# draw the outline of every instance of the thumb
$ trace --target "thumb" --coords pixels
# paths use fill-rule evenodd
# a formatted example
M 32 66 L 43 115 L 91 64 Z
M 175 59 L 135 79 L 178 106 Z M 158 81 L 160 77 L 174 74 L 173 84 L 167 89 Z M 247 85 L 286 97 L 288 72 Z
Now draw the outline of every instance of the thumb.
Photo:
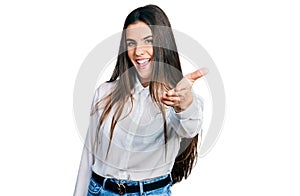
M 192 82 L 193 82 L 200 78 L 208 73 L 208 69 L 206 68 L 201 68 L 193 72 L 186 75 L 185 78 L 191 81 Z

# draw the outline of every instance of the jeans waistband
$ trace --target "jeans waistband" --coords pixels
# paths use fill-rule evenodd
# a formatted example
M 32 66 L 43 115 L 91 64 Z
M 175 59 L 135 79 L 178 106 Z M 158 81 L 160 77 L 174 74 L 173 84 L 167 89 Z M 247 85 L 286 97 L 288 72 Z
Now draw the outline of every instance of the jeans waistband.
M 126 183 L 126 179 L 124 183 L 120 183 L 120 180 L 119 180 L 112 178 L 106 178 L 99 175 L 93 172 L 92 177 L 106 190 L 108 190 L 118 194 L 122 195 L 126 193 L 131 193 L 140 192 L 141 187 L 139 185 L 143 186 L 142 189 L 145 192 L 157 189 L 163 187 L 167 185 L 172 181 L 171 177 L 171 173 L 165 176 L 160 177 L 149 180 L 143 181 L 130 181 L 133 182 L 137 182 L 135 183 Z

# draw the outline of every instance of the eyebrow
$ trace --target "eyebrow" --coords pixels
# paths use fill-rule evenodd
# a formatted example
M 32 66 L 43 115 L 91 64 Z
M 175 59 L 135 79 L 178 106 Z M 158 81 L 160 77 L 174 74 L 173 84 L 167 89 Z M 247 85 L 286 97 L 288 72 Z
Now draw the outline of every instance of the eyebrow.
M 149 35 L 145 37 L 141 40 L 146 40 L 146 39 L 154 37 L 151 35 Z M 136 41 L 133 39 L 128 38 L 128 39 L 125 40 L 127 41 Z

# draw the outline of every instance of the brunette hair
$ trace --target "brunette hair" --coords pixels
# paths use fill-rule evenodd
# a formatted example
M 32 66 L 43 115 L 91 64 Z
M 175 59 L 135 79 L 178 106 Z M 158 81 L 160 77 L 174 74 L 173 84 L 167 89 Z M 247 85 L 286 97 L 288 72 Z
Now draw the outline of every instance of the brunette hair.
M 132 105 L 132 97 L 131 92 L 135 84 L 135 77 L 129 73 L 129 69 L 134 70 L 133 65 L 127 54 L 126 38 L 125 31 L 129 25 L 140 21 L 145 23 L 151 28 L 153 39 L 153 59 L 154 65 L 151 78 L 149 85 L 150 94 L 152 99 L 157 105 L 161 111 L 164 122 L 164 133 L 165 145 L 167 141 L 167 128 L 165 107 L 160 102 L 159 92 L 175 88 L 177 83 L 183 78 L 181 67 L 174 36 L 168 18 L 162 9 L 155 5 L 147 5 L 133 10 L 126 18 L 123 28 L 117 62 L 112 75 L 108 82 L 115 82 L 115 85 L 111 93 L 106 96 L 96 103 L 95 109 L 93 113 L 97 111 L 101 101 L 105 101 L 106 103 L 104 107 L 98 123 L 95 141 L 96 143 L 98 140 L 98 135 L 100 127 L 108 115 L 111 111 L 113 106 L 116 106 L 115 114 L 113 116 L 110 131 L 110 142 L 108 148 L 107 155 L 110 147 L 114 129 L 119 119 L 124 108 L 125 103 L 130 100 Z M 180 144 L 180 149 L 171 172 L 174 184 L 189 176 L 197 158 L 197 152 L 198 134 L 193 138 L 183 138 Z

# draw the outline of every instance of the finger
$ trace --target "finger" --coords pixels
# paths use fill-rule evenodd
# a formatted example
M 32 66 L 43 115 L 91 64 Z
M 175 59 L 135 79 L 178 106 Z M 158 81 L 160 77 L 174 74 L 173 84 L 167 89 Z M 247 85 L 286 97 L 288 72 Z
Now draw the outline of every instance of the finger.
M 174 102 L 165 100 L 162 100 L 161 102 L 166 105 L 169 106 L 174 106 L 176 104 Z
M 169 95 L 168 97 L 167 92 L 164 92 L 161 97 L 161 99 L 168 99 Z
M 171 107 L 177 106 L 177 107 L 181 105 L 180 102 L 175 101 L 177 102 L 175 102 L 166 100 L 162 100 L 161 102 L 166 105 L 169 106 L 173 106 Z
M 177 97 L 178 95 L 177 91 L 175 89 L 171 89 L 173 90 L 170 90 L 166 92 L 165 91 L 162 95 L 163 98 L 173 97 Z
M 200 69 L 199 69 L 193 72 L 186 75 L 185 78 L 186 78 L 192 82 L 193 82 L 198 79 L 202 77 L 208 73 L 208 69 L 206 68 L 202 68 Z
M 166 96 L 169 97 L 177 96 L 177 93 L 175 89 L 173 89 L 169 90 L 167 93 L 166 91 Z
M 175 103 L 179 103 L 180 101 L 180 97 L 176 96 L 178 97 L 172 97 L 162 98 L 162 100 L 166 101 L 170 101 Z
M 180 100 L 179 96 L 175 95 L 176 94 L 169 95 L 166 93 L 165 93 L 161 96 L 161 100 L 173 101 L 177 101 Z
M 171 106 L 178 105 L 180 102 L 180 97 L 178 96 L 167 96 L 167 94 L 165 94 L 161 97 L 160 101 L 161 99 L 161 102 L 169 106 Z

